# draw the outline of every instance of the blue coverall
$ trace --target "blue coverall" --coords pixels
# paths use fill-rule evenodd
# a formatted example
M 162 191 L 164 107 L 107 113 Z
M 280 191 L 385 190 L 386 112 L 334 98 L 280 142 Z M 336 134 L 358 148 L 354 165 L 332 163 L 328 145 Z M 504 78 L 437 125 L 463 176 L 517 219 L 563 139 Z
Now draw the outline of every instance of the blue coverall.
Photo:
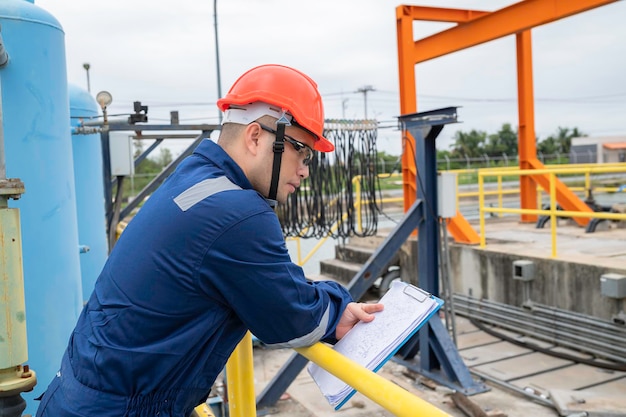
M 204 401 L 231 353 L 248 329 L 263 342 L 270 345 L 295 347 L 309 345 L 320 340 L 334 342 L 335 329 L 343 311 L 351 300 L 349 293 L 336 282 L 307 282 L 301 268 L 291 262 L 277 217 L 268 202 L 254 190 L 241 169 L 218 145 L 207 139 L 177 169 L 147 201 L 121 235 L 104 268 L 70 338 L 59 372 L 48 387 L 37 412 L 38 417 L 188 416 L 196 406 Z

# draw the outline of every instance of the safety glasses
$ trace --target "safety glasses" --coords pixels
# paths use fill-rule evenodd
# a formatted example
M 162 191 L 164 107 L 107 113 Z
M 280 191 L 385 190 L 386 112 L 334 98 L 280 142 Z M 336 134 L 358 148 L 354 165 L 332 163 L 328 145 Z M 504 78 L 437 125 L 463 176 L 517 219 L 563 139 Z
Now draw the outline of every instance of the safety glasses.
M 285 134 L 284 136 L 284 140 L 292 145 L 299 154 L 304 156 L 303 163 L 306 167 L 310 164 L 314 156 L 314 152 L 312 148 L 304 143 L 297 140 Z M 275 135 L 277 134 L 277 131 L 265 125 L 258 122 L 255 122 L 264 130 Z

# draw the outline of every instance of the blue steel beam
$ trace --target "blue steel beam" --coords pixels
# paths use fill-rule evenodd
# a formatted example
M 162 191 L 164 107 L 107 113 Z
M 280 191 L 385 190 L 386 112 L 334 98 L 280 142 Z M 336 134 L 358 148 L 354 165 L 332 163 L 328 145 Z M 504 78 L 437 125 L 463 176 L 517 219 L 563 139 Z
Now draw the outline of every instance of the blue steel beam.
M 423 216 L 418 226 L 418 282 L 420 287 L 434 295 L 439 296 L 439 221 L 437 199 L 436 139 L 446 124 L 457 122 L 456 106 L 402 116 L 399 119 L 403 132 L 408 132 L 414 140 L 416 164 L 417 196 L 426 208 L 423 212 Z M 435 316 L 410 340 L 400 352 L 405 359 L 412 359 L 419 349 L 419 364 L 404 362 L 405 365 L 419 373 L 426 375 L 437 382 L 470 395 L 488 390 L 485 385 L 472 379 L 468 369 L 460 357 L 457 350 L 448 333 L 443 327 L 439 318 Z

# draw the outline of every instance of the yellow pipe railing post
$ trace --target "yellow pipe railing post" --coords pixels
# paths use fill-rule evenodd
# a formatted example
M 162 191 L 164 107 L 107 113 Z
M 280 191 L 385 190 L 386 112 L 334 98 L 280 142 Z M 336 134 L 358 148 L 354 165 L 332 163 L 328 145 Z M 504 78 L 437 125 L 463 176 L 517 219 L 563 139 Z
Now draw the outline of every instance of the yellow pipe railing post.
M 229 417 L 247 417 L 256 416 L 256 405 L 254 385 L 254 372 L 252 340 L 251 334 L 249 330 L 230 356 L 226 366 L 227 392 L 229 407 Z
M 549 178 L 550 182 L 550 209 L 551 215 L 550 214 L 551 229 L 551 235 L 552 249 L 551 254 L 552 258 L 556 258 L 557 254 L 556 247 L 556 238 L 557 222 L 556 209 L 556 177 L 554 173 L 552 173 Z
M 480 233 L 480 247 L 484 249 L 486 245 L 485 228 L 485 224 L 484 213 L 485 215 L 484 206 L 484 189 L 483 191 L 484 183 L 484 178 L 482 172 L 478 171 L 478 181 L 479 203 L 479 211 Z
M 303 348 L 297 348 L 296 351 L 346 383 L 396 416 L 401 417 L 427 416 L 432 417 L 450 417 L 450 415 L 437 408 L 433 405 L 407 391 L 399 386 L 335 351 L 331 348 L 321 343 Z
M 503 208 L 503 204 L 502 185 L 502 175 L 498 175 L 497 177 L 497 181 L 498 187 L 497 185 L 498 193 L 498 206 L 499 208 Z M 499 213 L 499 217 L 502 217 L 502 213 Z
M 361 189 L 360 180 L 361 176 L 357 174 L 352 180 L 353 184 L 355 184 L 355 191 L 356 195 L 355 202 L 355 209 L 357 213 L 357 221 L 359 233 L 362 233 L 362 222 L 361 203 L 362 205 L 361 196 Z

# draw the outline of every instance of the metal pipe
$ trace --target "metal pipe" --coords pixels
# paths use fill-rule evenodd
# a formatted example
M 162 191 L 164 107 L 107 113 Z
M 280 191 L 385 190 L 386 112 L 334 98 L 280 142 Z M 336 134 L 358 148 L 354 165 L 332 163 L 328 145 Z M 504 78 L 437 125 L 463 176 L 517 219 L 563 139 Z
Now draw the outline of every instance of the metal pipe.
M 606 335 L 601 332 L 596 332 L 592 330 L 588 331 L 584 336 L 579 336 L 575 334 L 566 332 L 549 327 L 541 326 L 528 322 L 529 317 L 516 316 L 520 318 L 505 318 L 500 314 L 494 312 L 490 312 L 474 307 L 468 307 L 468 309 L 480 315 L 482 312 L 482 317 L 486 320 L 489 316 L 493 317 L 494 323 L 496 325 L 508 322 L 512 323 L 518 328 L 522 328 L 524 327 L 546 332 L 550 332 L 556 336 L 565 337 L 569 336 L 572 339 L 581 342 L 589 340 L 587 336 L 592 336 L 597 339 L 600 339 L 607 336 L 606 344 L 593 339 L 590 340 L 592 345 L 593 344 L 600 346 L 612 348 L 616 346 L 610 342 L 623 343 L 624 339 L 622 335 Z M 580 330 L 574 326 L 560 323 L 559 322 L 559 327 L 564 327 L 576 330 Z M 538 321 L 544 321 L 540 318 L 535 317 L 531 318 Z M 511 312 L 507 312 L 507 314 L 511 314 Z
M 356 362 L 342 355 L 331 348 L 321 343 L 317 343 L 312 346 L 294 349 L 300 354 L 343 381 L 393 414 L 400 417 L 409 417 L 420 415 L 435 417 L 450 416 L 448 414 L 422 399 L 410 393 L 399 386 L 362 366 Z
M 256 416 L 256 405 L 254 389 L 254 372 L 252 338 L 251 333 L 248 331 L 232 353 L 226 365 L 227 392 L 230 417 L 243 417 Z
M 534 325 L 528 321 L 528 317 L 521 317 L 520 319 L 510 318 L 506 319 L 507 316 L 515 315 L 514 311 L 507 311 L 499 309 L 506 314 L 491 312 L 469 306 L 465 306 L 457 303 L 457 311 L 463 311 L 470 316 L 478 318 L 483 322 L 495 325 L 504 328 L 508 328 L 528 336 L 535 337 L 542 340 L 579 350 L 583 347 L 594 351 L 593 354 L 624 363 L 623 350 L 623 336 L 619 335 L 607 335 L 603 333 L 593 332 L 593 338 L 586 334 L 578 335 L 544 327 Z M 578 331 L 575 326 L 567 326 Z M 609 336 L 608 339 L 603 336 Z
M 607 336 L 617 342 L 626 340 L 626 329 L 607 323 L 603 323 L 597 319 L 591 320 L 587 318 L 572 314 L 553 312 L 555 316 L 562 320 L 558 323 L 559 327 L 565 327 L 575 331 L 583 328 L 583 325 L 588 325 L 587 329 L 590 329 L 594 337 L 601 338 Z M 499 312 L 505 313 L 504 318 L 512 315 L 521 316 L 523 320 L 528 321 L 528 314 L 524 312 L 509 306 L 496 304 L 487 300 L 475 300 L 456 294 L 455 298 L 462 302 L 477 305 L 481 308 L 479 311 L 483 311 L 487 308 L 495 310 Z M 532 316 L 533 320 L 541 322 L 549 325 L 554 324 L 554 317 L 541 317 L 541 306 L 532 305 L 531 309 L 536 311 Z
M 551 400 L 548 399 L 529 392 L 512 384 L 499 380 L 485 373 L 478 371 L 474 369 L 470 369 L 470 372 L 480 378 L 501 386 L 530 398 L 534 401 L 546 406 L 553 408 L 555 407 Z
M 218 34 L 217 11 L 217 0 L 214 0 L 214 25 L 215 41 L 216 61 L 217 83 L 217 88 L 218 98 L 222 98 L 221 83 L 220 65 L 219 50 Z M 219 125 L 222 121 L 222 113 L 219 109 L 218 113 Z

